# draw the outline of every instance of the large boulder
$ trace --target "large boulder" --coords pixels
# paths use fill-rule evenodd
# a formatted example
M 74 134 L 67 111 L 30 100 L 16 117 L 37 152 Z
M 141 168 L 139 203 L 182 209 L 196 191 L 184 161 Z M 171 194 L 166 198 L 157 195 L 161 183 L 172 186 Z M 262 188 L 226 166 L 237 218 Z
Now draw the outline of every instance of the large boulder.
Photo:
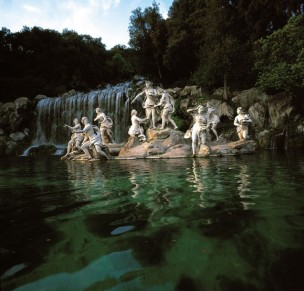
M 212 99 L 208 101 L 210 103 L 212 107 L 216 109 L 217 112 L 219 117 L 225 116 L 229 118 L 229 119 L 233 119 L 234 117 L 234 111 L 232 107 L 225 102 L 216 99 Z
M 268 95 L 259 91 L 257 88 L 252 88 L 248 90 L 244 90 L 240 92 L 234 97 L 233 96 L 232 101 L 236 106 L 237 107 L 242 107 L 246 110 L 252 106 L 257 102 L 266 102 L 268 99 Z
M 147 142 L 143 143 L 140 142 L 137 137 L 132 138 L 130 137 L 126 145 L 122 149 L 119 154 L 119 157 L 135 157 L 139 158 L 154 157 L 164 157 L 166 158 L 175 157 L 176 154 L 180 155 L 184 154 L 189 155 L 189 145 L 185 146 L 190 142 L 184 139 L 184 133 L 180 131 L 167 128 L 168 129 L 163 130 L 159 130 L 147 129 Z
M 252 140 L 241 140 L 237 141 L 224 144 L 214 145 L 216 146 L 211 146 L 211 154 L 216 155 L 232 155 L 247 154 L 254 153 L 256 150 L 256 142 Z
M 281 93 L 270 97 L 268 102 L 269 114 L 269 125 L 270 127 L 275 129 L 282 128 L 285 126 L 287 121 L 291 114 L 294 109 L 291 105 L 292 97 L 287 95 L 283 93 Z
M 15 107 L 16 111 L 23 110 L 27 109 L 29 102 L 30 102 L 28 98 L 26 97 L 22 97 L 18 98 L 14 101 L 15 105 Z
M 268 129 L 267 131 L 266 129 L 261 132 L 259 132 L 256 136 L 259 148 L 266 149 L 270 147 L 272 138 L 272 134 Z
M 249 108 L 248 112 L 252 120 L 253 125 L 260 129 L 264 128 L 266 119 L 267 110 L 265 106 L 260 103 L 255 103 L 254 105 Z

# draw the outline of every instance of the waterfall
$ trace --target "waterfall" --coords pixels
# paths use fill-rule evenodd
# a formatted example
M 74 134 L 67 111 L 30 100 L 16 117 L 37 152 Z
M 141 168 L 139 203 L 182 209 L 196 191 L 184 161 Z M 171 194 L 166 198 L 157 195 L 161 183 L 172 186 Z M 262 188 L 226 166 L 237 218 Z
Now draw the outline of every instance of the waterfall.
M 128 128 L 130 125 L 130 98 L 133 98 L 133 90 L 131 87 L 131 81 L 113 86 L 109 86 L 105 89 L 95 90 L 88 93 L 80 93 L 67 97 L 46 98 L 39 101 L 36 108 L 37 114 L 36 135 L 32 142 L 31 148 L 45 144 L 52 144 L 60 148 L 65 148 L 70 138 L 71 132 L 62 125 L 67 124 L 73 126 L 73 119 L 77 117 L 80 121 L 83 116 L 87 116 L 92 124 L 99 125 L 93 121 L 96 116 L 95 109 L 99 106 L 113 121 L 113 136 L 116 143 L 126 141 L 128 137 Z M 142 108 L 138 108 L 139 112 L 143 113 Z M 137 101 L 137 107 L 139 105 Z M 27 149 L 24 154 L 28 151 Z

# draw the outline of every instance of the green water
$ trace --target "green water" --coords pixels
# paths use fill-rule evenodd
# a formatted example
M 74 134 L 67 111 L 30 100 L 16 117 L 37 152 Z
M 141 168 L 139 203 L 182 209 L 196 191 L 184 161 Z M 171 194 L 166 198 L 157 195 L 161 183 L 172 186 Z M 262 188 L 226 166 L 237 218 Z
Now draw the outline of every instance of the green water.
M 36 157 L 0 158 L 1 237 L 1 290 L 190 290 L 304 290 L 304 193 L 303 189 L 304 175 L 304 156 L 300 153 L 264 152 L 248 156 L 201 159 L 147 160 L 117 160 L 88 163 L 76 161 L 62 161 L 56 156 L 41 158 Z

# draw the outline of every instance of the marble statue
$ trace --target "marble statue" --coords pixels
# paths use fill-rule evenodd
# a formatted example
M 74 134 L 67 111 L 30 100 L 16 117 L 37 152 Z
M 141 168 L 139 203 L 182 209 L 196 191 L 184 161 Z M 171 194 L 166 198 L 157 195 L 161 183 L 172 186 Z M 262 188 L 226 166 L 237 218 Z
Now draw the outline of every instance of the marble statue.
M 109 157 L 103 150 L 102 152 L 103 145 L 101 136 L 100 131 L 98 127 L 90 124 L 88 118 L 86 117 L 82 117 L 81 121 L 84 125 L 84 129 L 75 131 L 75 132 L 80 133 L 84 133 L 85 135 L 81 148 L 84 152 L 88 159 L 92 159 L 93 158 L 91 154 L 90 153 L 89 148 L 93 146 L 98 154 L 98 155 L 106 158 L 109 159 Z
M 146 118 L 142 119 L 138 117 L 137 116 L 137 112 L 134 108 L 131 112 L 131 124 L 132 124 L 128 132 L 128 133 L 131 137 L 135 137 L 137 135 L 139 140 L 142 142 L 146 141 L 146 138 L 144 134 L 144 131 L 141 125 L 140 125 L 141 123 L 146 121 L 148 119 Z
M 242 107 L 238 107 L 237 110 L 237 115 L 234 120 L 234 124 L 237 128 L 237 132 L 240 140 L 245 140 L 249 138 L 248 134 L 249 124 L 253 123 L 249 115 L 245 113 Z
M 214 134 L 216 138 L 216 141 L 219 141 L 219 137 L 216 128 L 217 126 L 220 121 L 220 119 L 216 112 L 215 108 L 212 107 L 210 103 L 211 102 L 207 102 L 207 106 L 208 110 L 207 113 L 208 113 L 209 123 L 211 124 L 211 128 L 210 128 Z
M 72 132 L 71 138 L 69 142 L 68 143 L 67 152 L 65 156 L 62 157 L 64 158 L 66 157 L 72 152 L 73 148 L 74 147 L 75 147 L 80 150 L 81 150 L 81 142 L 83 141 L 84 137 L 82 133 L 78 133 L 74 131 L 81 130 L 81 125 L 77 117 L 73 121 L 74 125 L 73 127 L 66 124 L 63 126 L 69 128 Z
M 162 110 L 161 116 L 162 120 L 162 124 L 160 129 L 165 129 L 166 124 L 169 122 L 173 125 L 174 129 L 176 129 L 178 128 L 176 124 L 172 118 L 171 117 L 175 109 L 174 108 L 174 101 L 171 95 L 165 91 L 162 94 L 162 96 L 158 104 L 154 106 L 154 108 L 160 106 L 162 106 L 163 109 Z
M 201 105 L 200 104 L 197 108 L 189 109 L 188 108 L 187 112 L 198 112 L 193 115 L 194 122 L 193 126 L 191 130 L 192 131 L 191 135 L 192 139 L 192 150 L 193 158 L 196 154 L 196 150 L 197 146 L 206 144 L 206 135 L 210 125 L 207 112 L 206 112 L 205 108 Z
M 131 103 L 132 104 L 140 97 L 144 95 L 145 97 L 143 104 L 143 108 L 145 108 L 145 110 L 146 118 L 150 120 L 150 127 L 153 129 L 157 128 L 156 127 L 156 121 L 158 113 L 157 112 L 155 106 L 156 105 L 158 101 L 158 97 L 159 93 L 157 89 L 153 88 L 153 83 L 149 81 L 145 81 L 145 87 L 143 91 L 135 96 Z
M 113 125 L 113 122 L 111 118 L 105 115 L 105 114 L 100 108 L 96 108 L 96 110 L 95 110 L 97 114 L 96 119 L 95 117 L 94 121 L 98 121 L 100 125 L 100 131 L 103 143 L 105 143 L 105 135 L 107 134 L 110 140 L 110 143 L 114 143 L 114 141 L 111 129 Z

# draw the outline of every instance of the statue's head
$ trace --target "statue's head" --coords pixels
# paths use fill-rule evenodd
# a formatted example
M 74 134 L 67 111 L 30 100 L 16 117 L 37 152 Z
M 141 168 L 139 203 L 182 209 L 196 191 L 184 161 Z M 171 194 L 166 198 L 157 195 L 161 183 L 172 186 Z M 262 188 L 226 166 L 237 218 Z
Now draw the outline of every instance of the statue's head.
M 202 113 L 204 111 L 204 107 L 201 105 L 199 105 L 198 108 L 198 113 Z
M 154 84 L 150 81 L 145 81 L 145 82 L 146 87 L 150 87 Z
M 239 114 L 244 113 L 244 111 L 242 107 L 238 107 L 237 110 L 237 114 Z
M 82 117 L 81 121 L 83 124 L 88 123 L 88 117 Z
M 79 119 L 78 118 L 74 118 L 73 122 L 75 125 L 79 123 Z
M 101 108 L 97 108 L 95 109 L 96 113 L 101 113 L 102 112 Z
M 137 112 L 134 108 L 131 112 L 131 116 L 136 115 L 137 115 Z

